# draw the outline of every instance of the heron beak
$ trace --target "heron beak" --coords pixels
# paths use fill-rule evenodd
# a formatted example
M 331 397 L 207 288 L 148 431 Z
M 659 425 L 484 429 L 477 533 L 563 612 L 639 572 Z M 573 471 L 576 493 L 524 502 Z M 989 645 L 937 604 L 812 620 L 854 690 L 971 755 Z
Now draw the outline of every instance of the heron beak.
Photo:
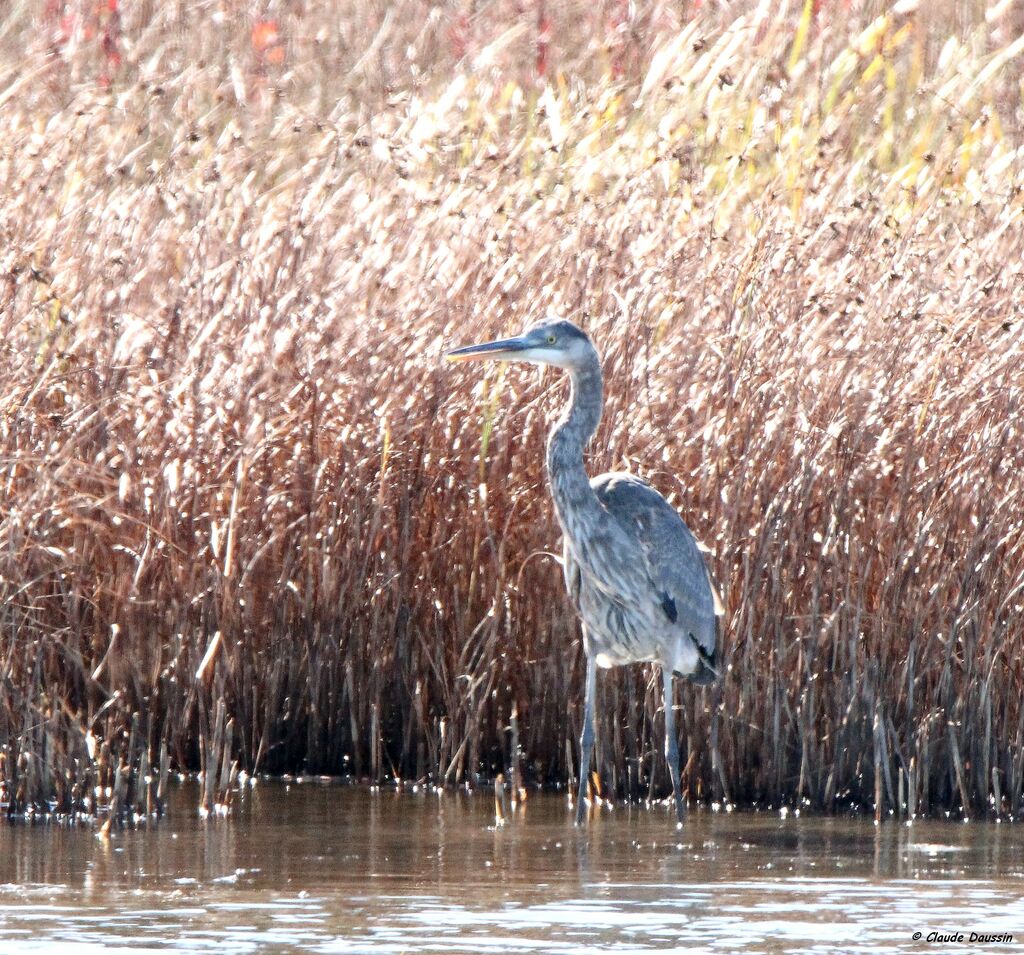
M 449 352 L 445 356 L 448 361 L 459 362 L 481 359 L 501 359 L 506 360 L 522 357 L 524 352 L 533 346 L 523 337 L 515 337 L 481 344 L 462 347 Z

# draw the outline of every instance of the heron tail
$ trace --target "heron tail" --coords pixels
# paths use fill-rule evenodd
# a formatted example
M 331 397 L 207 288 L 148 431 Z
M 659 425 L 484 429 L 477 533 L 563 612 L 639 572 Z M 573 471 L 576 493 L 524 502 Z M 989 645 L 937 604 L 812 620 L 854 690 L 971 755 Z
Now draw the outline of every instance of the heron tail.
M 721 632 L 720 617 L 715 617 L 715 649 L 710 655 L 699 644 L 695 644 L 698 655 L 698 665 L 694 672 L 680 675 L 684 676 L 692 682 L 699 685 L 711 685 L 720 678 L 720 652 Z
M 717 662 L 715 658 L 701 654 L 698 664 L 698 668 L 694 672 L 689 674 L 685 674 L 686 678 L 695 684 L 702 685 L 708 685 L 712 684 L 718 680 L 720 676 L 716 666 Z

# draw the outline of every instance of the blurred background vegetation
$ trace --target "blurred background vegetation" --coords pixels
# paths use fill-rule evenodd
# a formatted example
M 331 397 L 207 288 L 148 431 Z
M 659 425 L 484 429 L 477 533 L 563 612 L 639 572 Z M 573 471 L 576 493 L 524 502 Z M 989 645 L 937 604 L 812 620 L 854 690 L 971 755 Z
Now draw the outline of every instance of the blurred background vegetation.
M 690 798 L 732 804 L 874 807 L 878 815 L 952 810 L 1016 815 L 1024 778 L 1024 452 L 1021 441 L 1024 163 L 1024 8 L 1014 2 L 752 2 L 201 2 L 13 0 L 0 17 L 0 805 L 8 814 L 150 811 L 171 768 L 204 771 L 206 804 L 226 800 L 238 770 L 462 783 L 516 767 L 526 781 L 562 786 L 573 777 L 582 677 L 580 637 L 551 556 L 559 541 L 543 481 L 543 432 L 564 391 L 555 379 L 516 369 L 444 368 L 443 349 L 559 313 L 586 327 L 605 356 L 608 404 L 589 467 L 634 469 L 670 496 L 705 544 L 728 603 L 724 681 L 681 694 L 683 781 Z M 635 666 L 600 681 L 598 764 L 610 792 L 631 798 L 664 795 L 670 783 L 659 749 L 660 694 L 648 668 Z

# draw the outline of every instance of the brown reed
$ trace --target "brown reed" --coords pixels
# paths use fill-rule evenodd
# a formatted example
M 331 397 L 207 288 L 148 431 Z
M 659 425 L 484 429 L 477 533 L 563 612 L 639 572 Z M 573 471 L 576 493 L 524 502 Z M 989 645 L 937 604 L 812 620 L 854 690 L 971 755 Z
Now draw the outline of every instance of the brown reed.
M 551 555 L 559 545 L 541 470 L 544 431 L 565 390 L 554 378 L 505 367 L 456 371 L 439 362 L 443 348 L 517 328 L 554 310 L 585 325 L 605 356 L 608 404 L 589 467 L 633 469 L 670 495 L 708 547 L 729 608 L 723 683 L 680 693 L 684 782 L 692 799 L 901 812 L 1019 813 L 1024 777 L 1024 449 L 1021 22 L 1005 3 L 986 21 L 953 4 L 860 5 L 815 16 L 814 5 L 742 4 L 683 15 L 657 4 L 632 23 L 621 4 L 558 5 L 550 23 L 496 4 L 485 13 L 409 0 L 360 7 L 340 0 L 289 13 L 237 4 L 136 4 L 113 23 L 89 4 L 69 4 L 71 26 L 25 0 L 0 13 L 0 185 L 0 803 L 8 814 L 153 812 L 165 796 L 169 767 L 206 770 L 205 802 L 223 804 L 238 772 L 307 771 L 452 783 L 497 776 L 561 786 L 573 777 L 582 670 L 579 635 Z M 666 793 L 657 683 L 642 666 L 600 680 L 598 761 L 605 790 L 633 798 Z

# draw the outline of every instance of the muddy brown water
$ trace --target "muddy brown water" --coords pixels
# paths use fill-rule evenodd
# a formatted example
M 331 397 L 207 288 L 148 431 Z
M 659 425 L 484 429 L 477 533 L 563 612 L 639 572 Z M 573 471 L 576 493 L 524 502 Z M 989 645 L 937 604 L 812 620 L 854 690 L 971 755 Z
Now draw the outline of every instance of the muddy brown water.
M 493 800 L 487 794 L 375 791 L 355 787 L 262 782 L 243 794 L 229 819 L 197 819 L 195 793 L 187 786 L 176 791 L 168 818 L 100 840 L 91 829 L 24 825 L 0 826 L 0 955 L 40 953 L 293 952 L 344 953 L 788 952 L 1024 951 L 1024 826 L 1015 823 L 932 821 L 904 823 L 760 813 L 694 811 L 680 832 L 664 807 L 600 809 L 586 830 L 576 831 L 564 797 L 533 794 L 504 827 L 494 827 Z M 971 941 L 971 933 L 1013 940 Z

